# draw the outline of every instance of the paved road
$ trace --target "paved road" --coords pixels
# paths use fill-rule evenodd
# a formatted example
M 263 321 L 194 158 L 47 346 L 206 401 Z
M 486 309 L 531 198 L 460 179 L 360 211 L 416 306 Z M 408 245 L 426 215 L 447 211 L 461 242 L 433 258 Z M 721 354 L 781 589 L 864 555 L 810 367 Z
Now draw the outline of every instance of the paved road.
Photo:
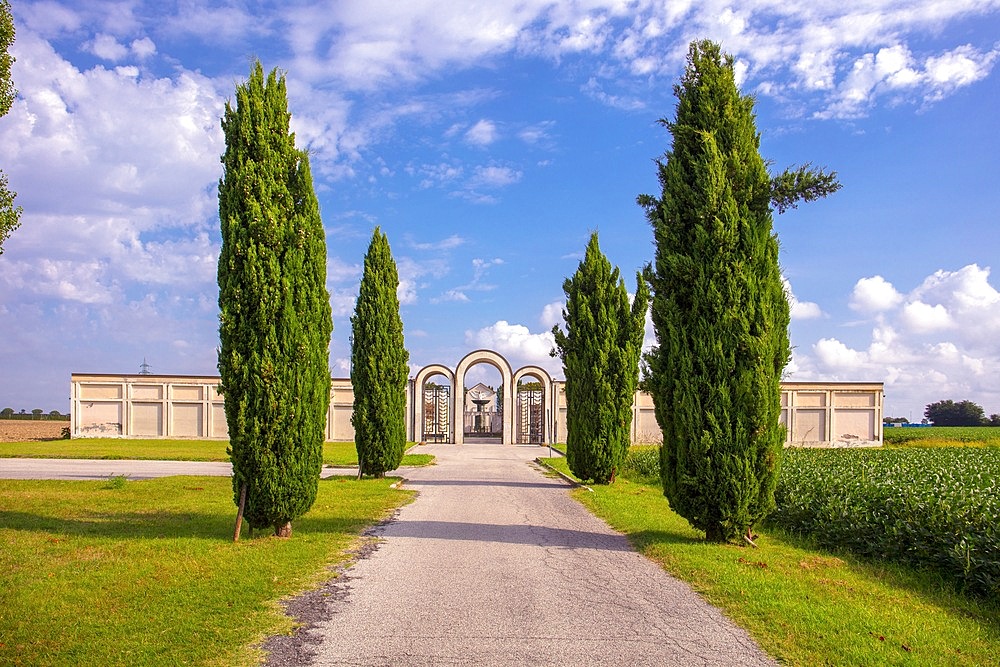
M 215 476 L 232 476 L 231 464 L 227 462 L 203 462 L 136 460 L 33 459 L 0 458 L 0 478 L 13 479 L 92 480 L 105 479 L 112 475 L 123 475 L 131 479 L 146 479 L 178 475 Z M 357 469 L 324 468 L 321 477 L 337 475 L 357 475 Z
M 431 445 L 425 449 L 436 456 L 436 465 L 407 471 L 407 487 L 420 491 L 419 499 L 402 509 L 397 520 L 380 529 L 384 542 L 345 573 L 332 618 L 309 631 L 319 643 L 313 665 L 614 665 L 633 666 L 774 665 L 745 633 L 682 584 L 630 549 L 626 540 L 571 499 L 563 481 L 546 477 L 530 463 L 541 448 L 486 445 Z

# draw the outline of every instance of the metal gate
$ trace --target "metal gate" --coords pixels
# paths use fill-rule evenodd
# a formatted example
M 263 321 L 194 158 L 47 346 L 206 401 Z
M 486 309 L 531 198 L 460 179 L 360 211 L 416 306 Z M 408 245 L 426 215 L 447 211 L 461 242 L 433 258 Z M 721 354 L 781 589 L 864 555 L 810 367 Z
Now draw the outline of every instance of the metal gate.
M 451 387 L 427 384 L 423 389 L 423 440 L 427 442 L 451 442 L 450 415 L 450 401 Z
M 521 444 L 542 444 L 544 439 L 544 392 L 540 390 L 518 390 L 517 395 L 517 402 L 518 408 L 516 430 L 516 443 Z

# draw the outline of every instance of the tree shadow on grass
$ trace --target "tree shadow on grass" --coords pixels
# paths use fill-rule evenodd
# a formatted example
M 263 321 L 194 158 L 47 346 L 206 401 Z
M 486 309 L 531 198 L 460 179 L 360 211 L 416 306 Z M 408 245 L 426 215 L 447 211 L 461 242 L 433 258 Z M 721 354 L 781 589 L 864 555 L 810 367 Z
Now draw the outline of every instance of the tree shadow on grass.
M 231 540 L 235 516 L 235 509 L 232 518 L 210 513 L 168 511 L 88 513 L 70 519 L 26 512 L 0 510 L 0 526 L 9 529 L 32 532 L 44 532 L 67 536 L 137 539 L 188 538 L 216 540 Z
M 995 641 L 1000 641 L 1000 600 L 989 599 L 961 592 L 960 583 L 944 574 L 925 568 L 920 568 L 912 565 L 860 555 L 845 549 L 823 547 L 809 536 L 800 536 L 776 526 L 766 526 L 767 540 L 785 546 L 839 559 L 845 562 L 848 567 L 893 588 L 904 590 L 925 602 L 928 606 L 937 607 L 946 604 L 961 615 L 977 619 Z
M 88 513 L 71 519 L 27 512 L 0 510 L 0 527 L 19 531 L 52 533 L 59 536 L 132 539 L 200 539 L 213 541 L 232 542 L 236 511 L 235 505 L 231 514 L 165 511 L 141 512 Z M 317 534 L 332 533 L 353 534 L 371 523 L 371 517 L 347 516 L 331 517 L 327 516 L 311 517 L 307 514 L 293 522 L 293 540 L 296 533 Z M 273 530 L 270 527 L 254 530 L 254 538 L 271 536 Z M 241 540 L 249 536 L 248 524 L 244 523 Z
M 704 538 L 692 534 L 666 530 L 645 530 L 626 534 L 630 542 L 640 551 L 650 546 L 657 545 L 681 545 L 706 544 Z

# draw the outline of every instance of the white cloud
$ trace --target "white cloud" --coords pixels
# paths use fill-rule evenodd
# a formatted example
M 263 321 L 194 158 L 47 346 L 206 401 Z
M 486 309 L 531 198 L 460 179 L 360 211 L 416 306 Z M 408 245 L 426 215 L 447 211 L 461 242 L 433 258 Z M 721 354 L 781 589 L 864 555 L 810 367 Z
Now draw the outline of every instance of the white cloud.
M 866 363 L 866 354 L 849 348 L 843 343 L 835 339 L 821 338 L 814 346 L 814 350 L 820 362 L 827 367 L 841 371 L 856 369 Z
M 129 51 L 127 47 L 119 43 L 114 36 L 105 34 L 97 34 L 94 39 L 85 45 L 86 49 L 98 57 L 107 61 L 116 62 L 121 60 L 127 55 Z
M 458 289 L 449 289 L 438 297 L 431 299 L 431 303 L 456 302 L 469 302 L 470 298 L 462 291 Z
M 505 356 L 514 368 L 529 364 L 539 365 L 552 373 L 561 373 L 561 362 L 556 358 L 550 357 L 549 353 L 554 347 L 554 339 L 550 331 L 539 333 L 533 333 L 524 325 L 509 323 L 503 319 L 489 326 L 475 331 L 469 330 L 465 332 L 465 343 L 471 349 L 492 349 Z
M 564 321 L 562 314 L 565 304 L 563 301 L 557 301 L 545 305 L 542 310 L 539 320 L 541 325 L 547 330 L 551 330 L 554 325 L 562 325 Z
M 875 322 L 868 340 L 861 336 L 850 342 L 840 337 L 825 336 L 804 349 L 800 344 L 793 352 L 793 362 L 787 370 L 790 379 L 882 381 L 886 383 L 887 414 L 895 411 L 920 420 L 923 405 L 946 398 L 975 400 L 989 411 L 1000 411 L 1000 392 L 994 380 L 1000 372 L 1000 293 L 989 282 L 990 269 L 971 264 L 956 271 L 937 270 L 908 293 L 902 293 L 880 276 L 858 280 L 851 297 L 851 308 L 873 315 Z
M 363 264 L 355 262 L 347 262 L 335 256 L 328 256 L 327 265 L 327 280 L 329 285 L 338 285 L 346 283 L 356 286 L 360 281 L 361 276 L 363 272 Z
M 495 142 L 499 137 L 498 128 L 494 122 L 486 119 L 481 119 L 477 123 L 467 130 L 464 136 L 468 143 L 478 146 L 487 146 Z
M 130 48 L 134 56 L 141 60 L 148 58 L 156 53 L 156 47 L 154 42 L 147 37 L 134 40 L 130 45 Z
M 880 275 L 876 275 L 869 278 L 863 278 L 858 280 L 853 290 L 850 301 L 850 307 L 855 310 L 865 312 L 878 312 L 888 310 L 900 304 L 904 297 L 893 286 Z
M 469 187 L 474 188 L 478 188 L 482 187 L 494 189 L 508 186 L 518 182 L 523 177 L 523 172 L 507 166 L 490 165 L 476 167 L 473 175 L 469 182 Z
M 18 188 L 20 204 L 32 213 L 55 213 L 60 212 L 121 214 L 127 211 L 139 227 L 148 228 L 214 215 L 215 203 L 210 201 L 219 175 L 218 157 L 224 151 L 221 129 L 222 96 L 213 82 L 198 74 L 182 71 L 174 79 L 138 77 L 135 68 L 79 70 L 55 53 L 51 46 L 30 33 L 19 35 L 15 78 L 21 95 L 0 127 L 0 140 L 6 148 L 5 167 L 26 184 Z
M 414 249 L 424 251 L 442 251 L 454 249 L 466 243 L 466 239 L 460 235 L 454 234 L 436 242 L 421 242 L 421 243 L 410 241 L 410 244 Z
M 550 133 L 555 126 L 555 121 L 542 121 L 542 122 L 526 127 L 519 131 L 517 136 L 524 142 L 531 145 L 534 145 L 551 139 Z
M 790 317 L 794 320 L 817 319 L 824 315 L 819 305 L 813 302 L 803 302 L 798 300 L 791 294 L 790 303 Z
M 166 16 L 162 28 L 170 36 L 195 36 L 210 45 L 221 42 L 232 43 L 247 40 L 248 37 L 255 37 L 270 34 L 275 18 L 264 12 L 255 11 L 241 7 L 236 3 L 225 3 L 225 6 L 210 7 L 200 3 L 185 3 L 181 11 Z
M 923 333 L 952 328 L 954 323 L 947 309 L 942 304 L 931 305 L 918 301 L 913 301 L 904 305 L 901 312 L 901 320 L 904 325 L 916 333 Z
M 420 187 L 424 189 L 440 186 L 454 181 L 460 178 L 463 174 L 463 167 L 453 164 L 442 163 L 434 165 L 427 164 L 416 167 L 411 166 L 407 168 L 409 174 L 421 177 L 420 183 Z
M 925 75 L 930 84 L 930 89 L 924 96 L 930 100 L 939 100 L 957 88 L 969 85 L 986 77 L 990 72 L 1000 52 L 997 48 L 987 52 L 981 52 L 967 44 L 940 55 L 927 58 L 925 65 Z
M 788 280 L 783 277 L 782 280 L 789 303 L 790 311 L 790 318 L 793 320 L 804 320 L 821 318 L 825 315 L 819 305 L 813 302 L 804 301 L 800 301 L 795 295 Z
M 75 10 L 52 1 L 48 0 L 38 3 L 19 5 L 16 9 L 17 19 L 24 22 L 28 29 L 47 37 L 53 37 L 63 33 L 77 30 L 83 22 L 81 15 Z
M 819 118 L 854 118 L 862 116 L 884 95 L 897 95 L 906 90 L 918 90 L 918 98 L 929 102 L 938 101 L 958 89 L 975 83 L 988 75 L 1000 52 L 997 48 L 984 52 L 965 45 L 939 55 L 928 56 L 921 67 L 905 45 L 897 44 L 880 49 L 877 53 L 866 53 L 856 59 L 851 70 L 841 83 L 826 109 L 814 114 Z
M 971 264 L 955 272 L 940 270 L 925 279 L 912 293 L 911 297 L 939 303 L 947 303 L 964 314 L 971 314 L 980 309 L 987 309 L 1000 305 L 1000 293 L 989 284 L 990 269 Z

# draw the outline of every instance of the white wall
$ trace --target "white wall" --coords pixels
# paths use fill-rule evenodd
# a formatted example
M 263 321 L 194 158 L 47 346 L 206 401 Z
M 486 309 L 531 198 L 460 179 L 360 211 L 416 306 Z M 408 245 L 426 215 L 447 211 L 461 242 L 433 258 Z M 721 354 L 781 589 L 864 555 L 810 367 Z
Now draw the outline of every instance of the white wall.
M 216 389 L 220 378 L 209 376 L 84 375 L 74 373 L 71 378 L 71 420 L 73 437 L 179 438 L 228 439 L 223 400 Z M 782 383 L 781 420 L 787 427 L 786 443 L 795 446 L 824 446 L 828 447 L 875 446 L 882 444 L 883 383 L 813 383 Z M 350 378 L 333 378 L 331 389 L 331 405 L 326 424 L 326 439 L 332 441 L 352 441 L 354 434 L 351 418 L 354 396 Z M 543 382 L 549 396 L 545 397 L 546 415 L 555 415 L 554 423 L 545 425 L 545 443 L 566 441 L 566 406 L 564 381 Z M 659 443 L 662 435 L 656 422 L 651 396 L 637 391 L 633 407 L 632 442 L 637 443 Z M 423 402 L 412 399 L 418 385 L 412 381 L 408 384 L 407 407 L 407 438 L 415 440 L 414 430 L 421 421 L 412 411 Z M 520 370 L 512 375 L 519 378 Z

